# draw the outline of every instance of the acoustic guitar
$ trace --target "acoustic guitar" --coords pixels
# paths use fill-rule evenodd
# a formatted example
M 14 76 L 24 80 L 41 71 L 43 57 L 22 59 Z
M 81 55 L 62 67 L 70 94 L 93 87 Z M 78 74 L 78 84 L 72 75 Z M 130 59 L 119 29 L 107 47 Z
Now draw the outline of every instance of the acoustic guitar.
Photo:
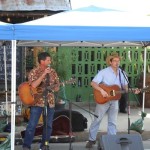
M 126 93 L 127 93 L 127 91 L 123 90 L 121 90 L 121 88 L 117 85 L 113 85 L 109 86 L 104 84 L 99 84 L 99 88 L 100 87 L 105 91 L 108 93 L 108 97 L 103 97 L 100 91 L 99 91 L 95 89 L 94 89 L 93 93 L 94 91 L 94 97 L 95 101 L 99 104 L 103 104 L 109 101 L 114 100 L 120 100 L 121 96 L 121 94 Z M 150 89 L 149 87 L 147 87 L 143 89 L 140 89 L 139 88 L 140 92 L 142 92 L 146 91 Z M 128 92 L 130 92 L 135 91 L 135 89 L 129 89 Z
M 18 88 L 18 92 L 21 102 L 22 100 L 23 105 L 27 106 L 31 106 L 35 104 L 36 103 L 34 99 L 34 94 L 38 94 L 43 92 L 42 88 L 40 87 L 34 88 L 28 83 L 30 82 L 24 82 L 20 84 Z M 66 84 L 73 84 L 77 81 L 75 79 L 71 78 L 70 80 L 59 83 L 59 85 L 63 85 L 64 86 Z M 51 89 L 57 85 L 58 84 L 53 84 L 55 85 L 48 86 L 47 89 Z

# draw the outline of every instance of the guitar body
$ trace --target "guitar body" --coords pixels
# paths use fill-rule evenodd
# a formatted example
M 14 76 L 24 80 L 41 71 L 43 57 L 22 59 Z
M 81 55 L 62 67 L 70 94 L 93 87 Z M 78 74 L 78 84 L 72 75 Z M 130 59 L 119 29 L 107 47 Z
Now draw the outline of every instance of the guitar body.
M 24 105 L 29 106 L 33 105 L 35 103 L 33 94 L 36 93 L 36 89 L 32 88 L 29 84 L 29 82 L 24 82 L 20 84 L 18 88 L 19 96 L 21 100 Z
M 107 97 L 103 97 L 100 91 L 94 89 L 94 97 L 95 101 L 99 104 L 103 104 L 109 101 L 114 100 L 119 100 L 121 97 L 121 92 L 118 91 L 120 91 L 120 87 L 117 85 L 108 86 L 104 84 L 99 84 L 100 87 L 107 92 L 109 96 Z
M 34 94 L 42 93 L 42 91 L 43 93 L 42 88 L 38 87 L 40 88 L 36 87 L 38 88 L 34 88 L 28 83 L 30 82 L 24 82 L 20 84 L 18 88 L 19 95 L 20 99 L 25 106 L 32 106 L 34 103 L 35 105 Z M 61 85 L 68 84 L 73 84 L 77 81 L 76 80 L 71 78 L 70 80 L 60 83 L 60 85 L 63 84 Z M 52 89 L 53 86 L 55 86 L 55 84 L 51 86 L 49 86 L 46 88 Z

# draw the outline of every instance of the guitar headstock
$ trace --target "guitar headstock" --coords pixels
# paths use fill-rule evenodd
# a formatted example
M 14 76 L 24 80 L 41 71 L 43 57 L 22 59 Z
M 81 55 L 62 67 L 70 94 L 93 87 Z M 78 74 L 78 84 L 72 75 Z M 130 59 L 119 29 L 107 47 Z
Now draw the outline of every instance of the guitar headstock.
M 150 91 L 150 87 L 148 86 L 147 86 L 139 91 L 144 92 L 149 92 Z
M 132 88 L 128 89 L 136 94 L 138 94 L 144 92 L 149 92 L 150 91 L 150 87 L 148 86 L 144 87 L 146 88 L 134 88 L 130 89 Z

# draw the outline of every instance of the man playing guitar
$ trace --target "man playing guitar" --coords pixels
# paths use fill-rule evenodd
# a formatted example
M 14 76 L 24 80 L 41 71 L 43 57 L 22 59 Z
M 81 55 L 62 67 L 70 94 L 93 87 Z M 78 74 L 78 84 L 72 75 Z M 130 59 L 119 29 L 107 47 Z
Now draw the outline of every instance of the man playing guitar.
M 116 85 L 121 88 L 122 86 L 127 92 L 128 88 L 128 84 L 124 77 L 120 72 L 119 66 L 120 64 L 121 57 L 117 54 L 119 53 L 113 53 L 113 54 L 107 57 L 106 60 L 108 67 L 99 71 L 98 73 L 94 78 L 91 83 L 92 88 L 102 95 L 102 98 L 109 98 L 110 96 L 107 91 L 100 86 L 99 85 L 99 84 L 103 84 L 108 86 L 115 85 Z M 96 138 L 99 127 L 100 124 L 106 112 L 108 113 L 108 124 L 107 133 L 110 135 L 115 135 L 117 131 L 116 128 L 117 124 L 118 106 L 118 100 L 120 99 L 114 99 L 112 100 L 107 101 L 104 103 L 98 103 L 96 104 L 95 113 L 98 117 L 97 119 L 95 116 L 94 120 L 91 125 L 89 131 L 89 140 L 87 144 L 86 143 L 86 148 L 92 148 L 93 144 L 97 143 L 96 142 Z M 135 93 L 139 93 L 138 89 Z M 120 73 L 120 76 L 119 74 Z
M 23 146 L 23 150 L 27 150 L 31 149 L 31 145 L 33 140 L 36 126 L 43 111 L 44 111 L 45 103 L 47 103 L 46 108 L 47 106 L 47 118 L 45 122 L 47 123 L 46 126 L 48 128 L 44 128 L 43 131 L 41 143 L 40 148 L 41 150 L 45 150 L 45 146 L 46 148 L 46 150 L 48 150 L 48 142 L 45 141 L 49 141 L 52 131 L 52 125 L 54 112 L 55 102 L 54 95 L 53 91 L 58 91 L 59 89 L 59 79 L 57 74 L 55 70 L 49 66 L 51 63 L 51 59 L 50 55 L 46 52 L 41 52 L 38 56 L 38 58 L 39 66 L 31 70 L 28 76 L 29 83 L 31 86 L 32 87 L 37 89 L 37 93 L 33 94 L 35 103 L 31 106 L 30 113 L 30 118 L 26 129 L 24 141 Z M 55 85 L 53 88 L 46 91 L 46 86 L 52 86 L 50 85 Z M 41 90 L 39 91 L 38 92 L 38 87 Z

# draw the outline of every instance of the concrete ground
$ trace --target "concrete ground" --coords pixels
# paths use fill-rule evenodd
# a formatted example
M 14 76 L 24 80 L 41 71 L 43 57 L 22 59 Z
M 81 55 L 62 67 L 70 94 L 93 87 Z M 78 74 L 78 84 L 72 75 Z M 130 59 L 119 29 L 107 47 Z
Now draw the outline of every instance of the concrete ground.
M 74 132 L 73 134 L 75 137 L 75 141 L 70 144 L 68 143 L 50 143 L 50 146 L 51 150 L 85 150 L 86 141 L 88 140 L 88 132 L 90 125 L 93 120 L 94 116 L 90 113 L 94 113 L 94 111 L 95 105 L 83 105 L 83 103 L 78 102 L 74 104 L 76 105 L 72 105 L 72 110 L 75 110 L 80 112 L 83 116 L 87 118 L 88 122 L 87 121 L 88 128 L 81 132 Z M 121 113 L 119 113 L 118 118 L 118 124 L 117 128 L 118 130 L 118 134 L 128 134 L 128 120 L 130 120 L 130 124 L 135 122 L 136 121 L 141 118 L 140 114 L 142 110 L 142 109 L 137 107 L 135 108 L 131 108 L 130 111 L 130 115 Z M 144 145 L 144 150 L 150 150 L 150 126 L 149 128 L 150 122 L 150 108 L 145 108 L 144 112 L 148 113 L 146 114 L 148 115 L 144 118 L 143 133 L 141 134 L 140 135 L 142 139 L 141 143 Z M 96 143 L 92 149 L 93 150 L 97 150 L 98 148 L 98 143 L 102 134 L 106 134 L 107 128 L 107 115 L 105 115 L 100 126 L 99 131 L 97 137 L 97 145 Z M 37 150 L 39 145 L 40 144 L 36 143 L 33 142 L 32 146 L 32 150 Z M 16 145 L 15 148 L 15 150 L 20 150 L 22 146 L 20 145 Z M 17 132 L 18 132 L 24 128 L 26 127 L 18 127 L 16 128 Z M 139 134 L 138 132 L 134 131 L 130 131 L 130 134 Z M 68 107 L 66 104 L 66 109 L 68 109 Z
M 72 144 L 68 143 L 50 143 L 50 150 L 87 150 L 85 147 L 86 142 L 73 142 Z M 150 141 L 143 141 L 144 149 L 145 150 L 150 150 Z M 38 150 L 39 148 L 39 144 L 37 143 L 33 144 L 32 145 L 32 150 Z M 98 150 L 98 144 L 96 144 L 89 150 Z M 19 146 L 15 146 L 15 150 L 22 150 L 22 146 L 20 144 Z

